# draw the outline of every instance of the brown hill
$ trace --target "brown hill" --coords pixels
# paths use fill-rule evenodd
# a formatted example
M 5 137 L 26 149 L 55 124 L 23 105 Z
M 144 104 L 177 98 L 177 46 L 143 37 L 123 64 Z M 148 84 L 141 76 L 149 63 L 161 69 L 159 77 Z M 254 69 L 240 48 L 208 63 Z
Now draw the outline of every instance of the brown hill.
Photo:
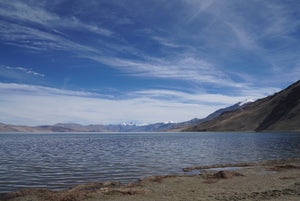
M 73 130 L 71 129 L 58 126 L 39 126 L 35 127 L 23 126 L 19 126 L 6 124 L 0 123 L 0 132 L 72 132 Z
M 271 96 L 261 99 L 249 104 L 243 108 L 223 113 L 219 116 L 211 120 L 204 122 L 198 124 L 182 131 L 252 131 L 273 131 L 277 132 L 282 131 L 289 131 L 293 132 L 300 131 L 300 80 L 285 89 Z

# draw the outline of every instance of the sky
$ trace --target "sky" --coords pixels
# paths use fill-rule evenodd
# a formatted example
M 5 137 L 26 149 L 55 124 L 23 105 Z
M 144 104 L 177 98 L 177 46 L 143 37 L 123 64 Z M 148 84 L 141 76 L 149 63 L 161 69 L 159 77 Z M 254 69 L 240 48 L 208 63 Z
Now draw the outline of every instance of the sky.
M 117 124 L 125 122 L 149 123 L 164 122 L 182 122 L 196 117 L 202 118 L 222 107 L 226 107 L 248 98 L 257 99 L 270 95 L 283 89 L 300 78 L 300 0 L 249 0 L 245 1 L 235 0 L 116 0 L 51 0 L 0 0 L 0 122 L 4 123 L 30 126 L 60 123 L 103 124 Z

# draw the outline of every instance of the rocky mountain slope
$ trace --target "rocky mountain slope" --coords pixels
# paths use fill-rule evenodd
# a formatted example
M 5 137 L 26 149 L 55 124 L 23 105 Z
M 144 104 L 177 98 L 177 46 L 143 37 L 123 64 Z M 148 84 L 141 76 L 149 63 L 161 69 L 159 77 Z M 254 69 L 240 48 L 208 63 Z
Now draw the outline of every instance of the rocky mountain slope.
M 271 96 L 261 99 L 249 104 L 243 108 L 239 108 L 235 110 L 224 112 L 219 116 L 208 121 L 202 122 L 194 126 L 185 129 L 182 131 L 255 131 L 259 132 L 264 131 L 264 132 L 271 131 L 269 132 L 290 131 L 300 131 L 300 80 L 285 89 Z

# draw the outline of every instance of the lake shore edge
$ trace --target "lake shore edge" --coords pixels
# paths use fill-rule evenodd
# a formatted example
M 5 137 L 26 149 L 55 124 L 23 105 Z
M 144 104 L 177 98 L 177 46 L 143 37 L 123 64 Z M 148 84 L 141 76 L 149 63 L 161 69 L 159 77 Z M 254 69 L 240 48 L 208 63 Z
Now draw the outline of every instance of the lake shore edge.
M 185 172 L 197 170 L 202 171 L 194 175 L 174 175 L 152 176 L 140 179 L 140 181 L 126 184 L 121 184 L 115 181 L 107 182 L 99 182 L 77 185 L 68 190 L 51 191 L 51 190 L 39 188 L 34 189 L 32 188 L 24 189 L 0 195 L 0 200 L 15 201 L 31 200 L 36 201 L 42 200 L 49 201 L 76 201 L 83 200 L 87 201 L 106 200 L 197 200 L 292 200 L 300 200 L 300 158 L 288 158 L 286 159 L 271 160 L 259 162 L 220 164 L 209 166 L 203 166 L 184 168 Z

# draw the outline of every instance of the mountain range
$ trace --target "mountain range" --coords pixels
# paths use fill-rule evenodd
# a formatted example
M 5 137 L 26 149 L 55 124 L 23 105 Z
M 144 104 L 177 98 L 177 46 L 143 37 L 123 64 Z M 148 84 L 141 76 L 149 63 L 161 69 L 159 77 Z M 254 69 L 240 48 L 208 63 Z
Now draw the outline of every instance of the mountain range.
M 245 107 L 225 112 L 215 118 L 208 121 L 198 123 L 198 124 L 188 128 L 183 129 L 183 131 L 239 131 L 262 132 L 286 132 L 284 131 L 293 132 L 300 132 L 300 80 L 285 89 L 273 95 L 258 100 L 245 106 Z
M 131 122 L 117 125 L 98 125 L 100 124 L 83 125 L 72 123 L 59 123 L 54 125 L 34 126 L 36 127 L 11 125 L 0 123 L 0 132 L 147 132 L 170 131 L 180 131 L 185 128 L 188 128 L 198 123 L 210 120 L 218 116 L 222 113 L 226 111 L 230 111 L 236 109 L 244 107 L 253 100 L 246 100 L 235 104 L 229 107 L 223 108 L 216 111 L 204 118 L 203 119 L 195 118 L 189 121 L 177 123 L 170 123 L 172 122 L 164 123 L 162 122 L 158 123 L 145 125 L 135 124 Z
M 0 123 L 0 132 L 147 132 L 170 131 L 183 131 L 187 132 L 204 131 L 236 131 L 259 132 L 300 131 L 300 80 L 285 89 L 273 95 L 255 101 L 251 99 L 240 102 L 228 107 L 220 109 L 202 119 L 195 118 L 189 121 L 177 123 L 158 123 L 146 125 L 127 124 L 113 125 L 99 125 L 95 124 L 91 125 L 83 125 L 72 123 L 60 123 L 53 125 L 35 126 L 37 127 L 11 125 Z

